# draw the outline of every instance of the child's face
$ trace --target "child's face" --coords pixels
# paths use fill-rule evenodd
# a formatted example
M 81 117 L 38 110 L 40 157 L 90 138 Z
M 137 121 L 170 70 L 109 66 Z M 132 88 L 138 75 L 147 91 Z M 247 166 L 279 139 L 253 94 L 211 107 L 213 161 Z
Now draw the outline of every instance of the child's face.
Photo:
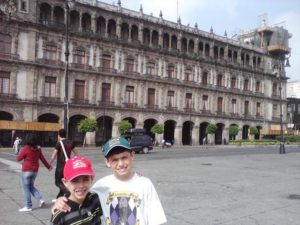
M 70 192 L 71 193 L 69 198 L 73 201 L 74 201 L 80 204 L 83 202 L 87 195 L 89 191 L 92 184 L 93 178 L 93 176 L 87 175 L 82 175 L 75 178 L 70 181 L 63 179 L 63 182 L 64 184 Z
M 131 176 L 132 162 L 134 158 L 134 152 L 131 152 L 125 151 L 123 152 L 118 154 L 114 154 L 110 156 L 106 160 L 106 165 L 113 170 L 114 173 L 117 178 L 121 180 L 126 180 L 130 179 Z

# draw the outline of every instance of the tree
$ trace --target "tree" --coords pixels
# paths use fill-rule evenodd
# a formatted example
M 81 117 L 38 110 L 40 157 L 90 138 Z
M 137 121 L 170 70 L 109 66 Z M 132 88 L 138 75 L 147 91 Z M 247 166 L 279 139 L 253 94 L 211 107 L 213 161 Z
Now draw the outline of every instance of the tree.
M 164 130 L 164 125 L 162 124 L 156 123 L 150 130 L 151 133 L 161 135 L 159 134 L 163 134 Z M 156 144 L 158 144 L 160 140 L 156 140 Z
M 250 129 L 250 135 L 254 135 L 258 134 L 258 130 L 257 127 L 253 126 L 251 126 Z
M 157 123 L 150 129 L 151 133 L 156 134 L 162 134 L 164 131 L 164 125 Z
M 216 132 L 217 128 L 218 127 L 214 124 L 210 124 L 212 123 L 208 124 L 208 125 L 205 130 L 205 133 L 208 134 L 214 134 Z
M 127 120 L 123 120 L 119 122 L 118 125 L 118 130 L 122 136 L 127 130 L 128 130 L 132 128 L 132 124 Z
M 238 134 L 239 130 L 238 126 L 236 125 L 230 125 L 229 129 L 229 133 L 230 137 L 233 137 L 231 138 L 235 139 L 235 136 Z
M 86 118 L 84 119 L 79 122 L 77 127 L 78 131 L 83 133 L 84 134 L 84 138 L 83 147 L 85 147 L 86 139 L 86 133 L 89 132 L 93 132 L 97 130 L 97 121 L 95 119 L 91 118 Z

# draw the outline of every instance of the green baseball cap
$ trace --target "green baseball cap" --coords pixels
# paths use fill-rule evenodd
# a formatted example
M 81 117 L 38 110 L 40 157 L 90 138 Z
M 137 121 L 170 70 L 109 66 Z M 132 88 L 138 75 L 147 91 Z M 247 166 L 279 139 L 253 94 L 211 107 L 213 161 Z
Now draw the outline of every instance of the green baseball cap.
M 112 138 L 108 141 L 106 143 L 104 146 L 102 151 L 103 151 L 104 156 L 106 157 L 110 151 L 116 147 L 119 147 L 131 150 L 131 148 L 129 142 L 123 137 L 114 137 L 116 138 Z

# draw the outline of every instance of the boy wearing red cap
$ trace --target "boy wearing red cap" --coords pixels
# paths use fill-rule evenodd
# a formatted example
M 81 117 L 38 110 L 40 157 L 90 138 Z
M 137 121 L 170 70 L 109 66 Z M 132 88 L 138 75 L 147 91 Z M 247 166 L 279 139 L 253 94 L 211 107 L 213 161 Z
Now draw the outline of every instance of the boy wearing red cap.
M 106 165 L 114 172 L 112 174 L 100 179 L 93 185 L 92 190 L 97 193 L 100 199 L 103 212 L 103 224 L 110 225 L 160 225 L 166 223 L 167 221 L 164 211 L 154 186 L 149 178 L 138 175 L 132 171 L 132 165 L 134 157 L 134 153 L 126 139 L 122 137 L 111 138 L 104 146 L 103 149 Z M 55 203 L 54 208 L 64 211 L 70 210 L 69 205 L 64 203 L 65 200 L 63 196 Z
M 93 170 L 92 165 L 90 161 L 87 157 L 80 157 L 76 156 L 67 161 L 64 168 L 64 177 L 62 180 L 64 184 L 70 193 L 67 203 L 70 207 L 70 212 L 55 211 L 52 216 L 50 224 L 57 225 L 85 224 L 94 225 L 100 225 L 101 221 L 102 211 L 98 195 L 95 193 L 91 193 L 90 190 L 95 174 Z

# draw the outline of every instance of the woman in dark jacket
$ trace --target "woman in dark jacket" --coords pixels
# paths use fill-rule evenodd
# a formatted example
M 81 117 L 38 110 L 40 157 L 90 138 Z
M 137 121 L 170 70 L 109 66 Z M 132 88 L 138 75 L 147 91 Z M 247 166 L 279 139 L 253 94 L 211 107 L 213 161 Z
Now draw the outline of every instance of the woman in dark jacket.
M 25 201 L 25 207 L 20 209 L 19 208 L 19 212 L 27 212 L 32 211 L 32 206 L 31 195 L 39 201 L 39 206 L 41 207 L 45 204 L 42 196 L 37 188 L 35 188 L 34 183 L 38 173 L 39 165 L 39 160 L 41 160 L 45 166 L 49 171 L 53 168 L 47 161 L 43 155 L 41 150 L 37 143 L 37 137 L 31 133 L 26 135 L 25 145 L 22 149 L 20 153 L 17 157 L 18 162 L 23 160 L 21 178 Z

